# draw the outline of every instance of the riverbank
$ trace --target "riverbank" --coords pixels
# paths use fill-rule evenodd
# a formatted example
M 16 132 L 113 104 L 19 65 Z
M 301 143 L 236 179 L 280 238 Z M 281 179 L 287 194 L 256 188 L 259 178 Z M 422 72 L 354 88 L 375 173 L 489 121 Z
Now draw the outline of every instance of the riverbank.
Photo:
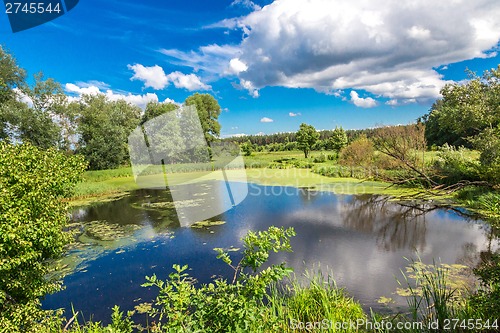
M 464 208 L 482 218 L 495 228 L 500 228 L 500 192 L 482 188 L 470 187 L 456 193 L 438 196 L 431 193 L 423 193 L 419 188 L 407 186 L 398 186 L 387 182 L 346 177 L 330 177 L 321 175 L 308 168 L 291 168 L 281 169 L 259 168 L 250 168 L 242 172 L 242 170 L 230 170 L 225 173 L 232 181 L 243 181 L 260 185 L 275 186 L 287 186 L 322 191 L 327 191 L 338 194 L 348 194 L 359 195 L 363 194 L 384 195 L 400 201 L 416 200 L 417 196 L 420 202 L 431 202 L 438 205 Z M 111 201 L 122 197 L 132 191 L 142 188 L 135 181 L 130 166 L 117 169 L 85 172 L 82 182 L 76 185 L 74 196 L 68 200 L 70 207 L 83 206 L 95 203 Z M 176 183 L 182 183 L 200 180 L 224 180 L 222 173 L 214 173 L 201 171 L 169 174 L 169 181 Z M 150 175 L 145 177 L 147 184 L 165 184 L 165 179 L 163 175 Z
M 254 168 L 256 169 L 246 169 L 245 172 L 232 170 L 226 171 L 229 179 L 237 181 L 245 181 L 262 185 L 277 186 L 291 186 L 331 192 L 339 194 L 377 194 L 396 197 L 407 197 L 418 193 L 418 189 L 400 186 L 394 186 L 386 182 L 370 180 L 362 180 L 354 178 L 326 177 L 313 172 L 309 169 L 300 169 L 296 168 L 282 169 Z M 130 166 L 118 169 L 86 172 L 81 183 L 77 184 L 74 196 L 68 202 L 73 206 L 80 206 L 97 202 L 106 201 L 125 195 L 129 192 L 140 188 L 135 181 Z M 224 180 L 221 173 L 212 174 L 205 172 L 189 172 L 170 175 L 170 181 L 185 182 L 197 179 L 212 180 Z M 147 177 L 151 183 L 165 184 L 163 175 L 151 175 Z

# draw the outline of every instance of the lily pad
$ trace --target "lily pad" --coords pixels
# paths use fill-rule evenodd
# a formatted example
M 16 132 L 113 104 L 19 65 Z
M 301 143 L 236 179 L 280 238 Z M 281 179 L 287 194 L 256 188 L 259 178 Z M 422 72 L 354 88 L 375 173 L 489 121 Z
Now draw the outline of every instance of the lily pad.
M 112 224 L 106 221 L 93 221 L 86 224 L 84 228 L 85 230 L 85 235 L 91 238 L 102 241 L 114 241 L 131 235 L 132 233 L 141 228 L 141 226 L 135 225 L 124 225 Z
M 204 228 L 214 226 L 222 225 L 226 223 L 226 222 L 221 220 L 215 221 L 203 220 L 205 221 L 199 221 L 190 226 L 193 228 Z

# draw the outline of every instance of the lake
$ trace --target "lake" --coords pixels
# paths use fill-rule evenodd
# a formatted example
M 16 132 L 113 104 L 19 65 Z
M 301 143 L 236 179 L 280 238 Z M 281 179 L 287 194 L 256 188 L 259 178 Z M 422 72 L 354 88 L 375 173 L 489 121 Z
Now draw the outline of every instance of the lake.
M 170 192 L 163 190 L 139 190 L 117 200 L 73 210 L 71 228 L 79 231 L 78 241 L 61 262 L 68 274 L 64 279 L 65 290 L 49 296 L 43 301 L 44 308 L 65 308 L 69 318 L 72 306 L 87 318 L 92 314 L 95 320 L 109 322 L 111 308 L 117 303 L 124 310 L 131 310 L 138 304 L 152 301 L 157 291 L 141 287 L 146 277 L 154 274 L 163 279 L 171 272 L 173 263 L 189 264 L 191 274 L 201 282 L 208 282 L 213 275 L 231 276 L 231 269 L 215 257 L 214 247 L 240 248 L 240 239 L 250 230 L 266 230 L 270 225 L 294 227 L 297 234 L 291 241 L 294 252 L 271 256 L 271 263 L 287 262 L 299 277 L 306 269 L 319 268 L 331 272 L 339 287 L 343 288 L 367 309 L 372 307 L 380 311 L 389 311 L 376 301 L 382 296 L 395 298 L 395 302 L 389 310 L 394 311 L 404 309 L 405 301 L 394 294 L 409 258 L 420 258 L 425 263 L 440 262 L 452 264 L 473 265 L 497 247 L 498 243 L 490 233 L 490 228 L 482 222 L 467 217 L 458 210 L 436 209 L 429 205 L 415 208 L 389 201 L 385 197 L 370 195 L 342 195 L 292 187 L 266 186 L 250 184 L 247 197 L 237 206 L 210 220 L 226 222 L 220 225 L 204 226 L 199 228 L 181 227 L 170 202 L 172 197 Z M 220 182 L 213 182 L 211 189 L 221 187 Z

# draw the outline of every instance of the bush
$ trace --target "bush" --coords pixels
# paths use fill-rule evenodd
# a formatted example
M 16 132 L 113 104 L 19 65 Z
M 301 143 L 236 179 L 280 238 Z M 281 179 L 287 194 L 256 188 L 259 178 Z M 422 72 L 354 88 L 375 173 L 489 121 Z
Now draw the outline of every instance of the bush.
M 476 294 L 471 297 L 471 305 L 481 314 L 481 318 L 493 320 L 497 319 L 500 312 L 500 254 L 496 253 L 486 260 L 473 271 L 481 280 L 482 287 Z
M 313 162 L 316 163 L 324 163 L 326 161 L 326 157 L 324 153 L 321 153 L 321 154 L 313 159 Z
M 155 275 L 147 278 L 148 282 L 142 286 L 148 287 L 156 287 L 160 290 L 150 314 L 158 319 L 154 332 L 182 332 L 186 331 L 221 332 L 267 332 L 275 320 L 269 316 L 264 300 L 271 285 L 289 275 L 292 270 L 286 267 L 284 263 L 261 269 L 269 257 L 270 252 L 291 251 L 289 237 L 296 235 L 292 228 L 287 229 L 274 227 L 270 227 L 267 231 L 259 232 L 249 232 L 243 239 L 244 248 L 241 260 L 235 264 L 226 250 L 219 248 L 214 249 L 218 254 L 217 258 L 221 259 L 234 270 L 234 276 L 232 280 L 220 278 L 199 287 L 195 286 L 196 280 L 187 274 L 188 266 L 173 265 L 174 270 L 166 281 L 159 280 Z M 262 321 L 262 317 L 268 317 L 267 321 Z
M 467 157 L 467 149 L 463 147 L 457 148 L 444 144 L 439 150 L 438 157 L 433 166 L 437 174 L 444 178 L 441 181 L 447 184 L 453 184 L 463 180 L 467 180 L 472 181 L 481 179 L 478 171 L 479 169 L 479 164 L 475 161 Z
M 46 276 L 50 269 L 50 260 L 56 258 L 62 254 L 64 247 L 70 240 L 70 235 L 62 231 L 67 222 L 66 205 L 60 200 L 71 195 L 75 183 L 79 181 L 82 173 L 86 166 L 81 156 L 69 157 L 53 149 L 43 151 L 29 144 L 11 145 L 1 142 L 0 149 L 0 213 L 0 332 L 30 332 L 40 325 L 52 325 L 50 318 L 56 313 L 40 310 L 39 298 L 60 288 L 58 281 L 47 280 Z
M 341 150 L 339 162 L 340 164 L 345 165 L 352 167 L 361 166 L 366 167 L 371 165 L 373 160 L 374 148 L 373 143 L 365 137 L 360 137 L 347 146 Z

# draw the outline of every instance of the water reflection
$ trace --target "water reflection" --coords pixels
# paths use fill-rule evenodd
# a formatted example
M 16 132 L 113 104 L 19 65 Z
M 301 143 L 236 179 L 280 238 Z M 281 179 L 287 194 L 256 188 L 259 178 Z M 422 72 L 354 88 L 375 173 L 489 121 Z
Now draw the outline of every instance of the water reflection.
M 359 196 L 337 195 L 304 189 L 269 187 L 252 185 L 248 196 L 240 205 L 213 219 L 225 221 L 222 225 L 199 228 L 182 228 L 175 216 L 175 210 L 167 204 L 171 199 L 171 194 L 166 191 L 141 190 L 119 200 L 75 211 L 74 220 L 83 225 L 85 245 L 71 252 L 66 261 L 78 262 L 73 258 L 82 257 L 79 271 L 65 278 L 66 290 L 48 297 L 44 303 L 47 308 L 63 307 L 70 309 L 71 305 L 87 314 L 94 313 L 96 320 L 108 320 L 111 307 L 119 303 L 125 310 L 154 297 L 154 292 L 140 287 L 146 275 L 156 274 L 165 279 L 174 263 L 189 264 L 193 275 L 203 282 L 207 282 L 212 275 L 232 274 L 227 266 L 215 259 L 214 247 L 240 246 L 240 238 L 250 230 L 263 230 L 272 225 L 294 227 L 298 235 L 291 240 L 294 252 L 271 256 L 271 264 L 286 260 L 298 274 L 321 263 L 321 267 L 332 270 L 337 283 L 367 307 L 381 308 L 375 301 L 382 296 L 391 296 L 398 286 L 395 278 L 408 263 L 404 258 L 420 256 L 424 263 L 440 260 L 445 263 L 475 264 L 498 249 L 498 239 L 491 229 L 479 221 L 466 218 L 454 211 L 427 206 L 400 205 L 378 196 Z M 90 221 L 103 221 L 112 226 L 130 231 L 113 240 L 92 239 L 85 229 Z M 90 258 L 85 258 L 85 253 L 91 253 Z M 399 299 L 399 306 L 405 303 Z

